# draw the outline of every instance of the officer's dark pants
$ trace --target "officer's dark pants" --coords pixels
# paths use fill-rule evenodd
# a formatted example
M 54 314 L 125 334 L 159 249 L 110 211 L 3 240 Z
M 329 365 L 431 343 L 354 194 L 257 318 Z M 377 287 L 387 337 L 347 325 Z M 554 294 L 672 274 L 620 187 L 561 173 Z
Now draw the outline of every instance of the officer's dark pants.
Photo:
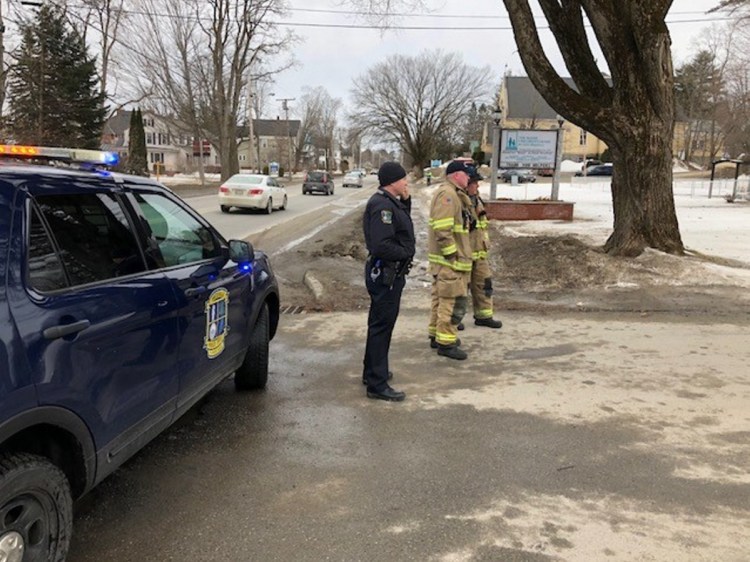
M 388 387 L 388 354 L 393 330 L 398 316 L 401 296 L 405 283 L 405 278 L 401 276 L 396 278 L 391 287 L 382 282 L 382 275 L 375 280 L 371 279 L 371 265 L 368 261 L 365 267 L 365 281 L 371 300 L 368 318 L 368 329 L 364 363 L 363 377 L 367 382 L 367 389 L 374 392 L 381 392 Z

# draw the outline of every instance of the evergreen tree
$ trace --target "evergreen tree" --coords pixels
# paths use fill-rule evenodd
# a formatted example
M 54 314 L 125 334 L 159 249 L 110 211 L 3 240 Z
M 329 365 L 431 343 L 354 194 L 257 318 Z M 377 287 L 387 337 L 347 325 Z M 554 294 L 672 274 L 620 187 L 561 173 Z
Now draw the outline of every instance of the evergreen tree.
M 99 90 L 96 69 L 96 58 L 88 55 L 84 39 L 66 23 L 64 12 L 58 7 L 45 3 L 38 11 L 36 21 L 22 26 L 22 40 L 18 55 L 18 63 L 11 71 L 9 83 L 9 104 L 10 130 L 16 142 L 36 145 L 99 148 L 101 141 L 101 132 L 105 117 L 104 94 Z
M 131 111 L 129 132 L 128 151 L 128 171 L 132 174 L 148 176 L 147 151 L 142 114 L 141 110 L 137 108 Z

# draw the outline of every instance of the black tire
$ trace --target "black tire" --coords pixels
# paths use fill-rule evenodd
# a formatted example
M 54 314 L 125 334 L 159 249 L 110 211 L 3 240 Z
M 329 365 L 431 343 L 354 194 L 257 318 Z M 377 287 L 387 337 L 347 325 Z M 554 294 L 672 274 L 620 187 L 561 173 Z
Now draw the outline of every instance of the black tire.
M 265 213 L 270 215 L 273 211 L 273 202 L 272 198 L 269 197 L 268 202 L 265 209 Z
M 287 197 L 288 196 L 284 195 L 282 207 L 281 205 L 280 210 L 282 210 L 282 211 L 287 209 L 287 204 L 288 202 Z
M 242 364 L 236 371 L 234 379 L 236 389 L 241 391 L 262 389 L 266 386 L 268 378 L 269 348 L 269 339 L 270 327 L 268 305 L 264 303 L 252 332 L 246 354 Z
M 225 205 L 221 205 L 220 208 L 222 213 L 228 213 L 230 209 L 230 207 Z
M 66 557 L 71 537 L 73 516 L 72 509 L 73 503 L 69 483 L 63 472 L 46 458 L 24 453 L 0 455 L 0 541 L 12 533 L 17 533 L 22 540 L 23 560 L 63 561 Z

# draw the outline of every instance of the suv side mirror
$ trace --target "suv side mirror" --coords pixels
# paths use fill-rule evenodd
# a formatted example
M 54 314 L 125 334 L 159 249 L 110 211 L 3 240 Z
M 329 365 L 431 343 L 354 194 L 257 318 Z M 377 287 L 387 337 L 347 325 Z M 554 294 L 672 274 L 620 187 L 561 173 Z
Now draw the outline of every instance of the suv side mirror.
M 242 240 L 229 240 L 229 259 L 239 264 L 248 264 L 253 262 L 254 258 L 254 250 L 252 244 Z

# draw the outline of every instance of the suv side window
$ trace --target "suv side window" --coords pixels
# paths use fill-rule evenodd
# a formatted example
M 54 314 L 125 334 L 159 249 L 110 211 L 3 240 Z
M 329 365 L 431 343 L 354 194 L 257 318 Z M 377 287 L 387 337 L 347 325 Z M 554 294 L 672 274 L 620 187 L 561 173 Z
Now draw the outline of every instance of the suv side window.
M 157 261 L 167 267 L 191 263 L 222 256 L 221 246 L 211 231 L 183 208 L 167 197 L 158 194 L 142 193 L 135 193 L 134 196 L 150 229 L 152 238 L 156 241 L 160 255 Z
M 140 272 L 146 269 L 138 244 L 122 207 L 112 194 L 98 193 L 45 195 L 35 197 L 38 207 L 55 243 L 71 286 L 86 284 Z M 44 248 L 36 248 L 34 252 L 43 252 Z M 31 253 L 33 240 L 29 245 Z
M 36 207 L 32 207 L 32 214 L 29 228 L 28 255 L 28 276 L 30 286 L 41 292 L 55 291 L 66 288 L 68 284 L 65 277 L 63 266 Z

